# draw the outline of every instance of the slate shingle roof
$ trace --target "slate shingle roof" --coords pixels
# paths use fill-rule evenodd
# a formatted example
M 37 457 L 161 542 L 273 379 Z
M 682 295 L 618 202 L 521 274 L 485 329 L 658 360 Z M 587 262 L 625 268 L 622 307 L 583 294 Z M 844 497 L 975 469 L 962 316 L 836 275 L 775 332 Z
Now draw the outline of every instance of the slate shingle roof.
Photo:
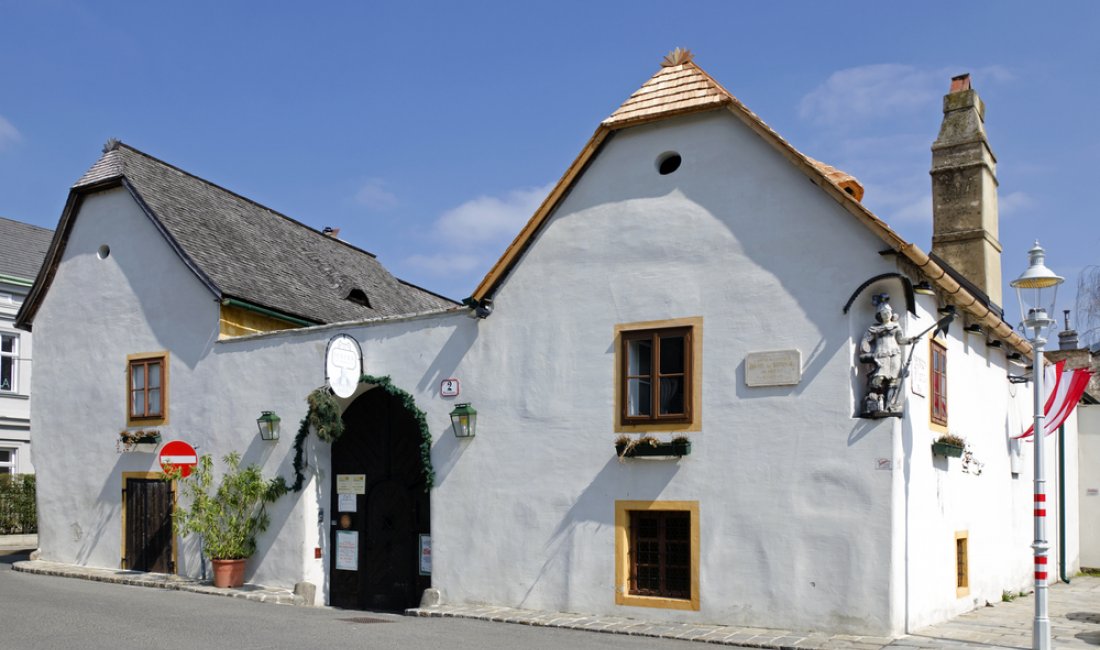
M 0 217 L 0 274 L 28 281 L 34 280 L 45 258 L 53 234 L 52 230 Z
M 453 301 L 401 281 L 390 274 L 372 254 L 313 229 L 286 216 L 121 143 L 112 140 L 104 154 L 73 186 L 75 196 L 123 184 L 159 223 L 184 260 L 219 297 L 237 299 L 318 324 L 407 315 L 457 306 Z M 354 288 L 366 294 L 369 307 L 346 299 Z

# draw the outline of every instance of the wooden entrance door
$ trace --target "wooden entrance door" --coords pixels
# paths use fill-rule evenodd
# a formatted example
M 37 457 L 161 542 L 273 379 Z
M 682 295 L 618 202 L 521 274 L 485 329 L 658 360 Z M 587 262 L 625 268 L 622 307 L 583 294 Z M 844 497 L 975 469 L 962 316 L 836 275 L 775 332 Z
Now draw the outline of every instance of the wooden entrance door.
M 429 497 L 425 489 L 420 457 L 420 430 L 414 418 L 398 399 L 378 388 L 359 397 L 344 413 L 345 432 L 332 446 L 331 518 L 334 522 L 331 543 L 330 604 L 337 607 L 398 610 L 418 605 L 423 589 L 430 587 L 430 577 L 419 575 L 419 535 L 430 533 Z M 341 499 L 339 489 L 353 490 Z
M 157 478 L 124 478 L 125 532 L 124 569 L 164 573 L 175 573 L 175 568 L 172 555 L 172 524 L 171 520 L 173 505 L 171 483 Z

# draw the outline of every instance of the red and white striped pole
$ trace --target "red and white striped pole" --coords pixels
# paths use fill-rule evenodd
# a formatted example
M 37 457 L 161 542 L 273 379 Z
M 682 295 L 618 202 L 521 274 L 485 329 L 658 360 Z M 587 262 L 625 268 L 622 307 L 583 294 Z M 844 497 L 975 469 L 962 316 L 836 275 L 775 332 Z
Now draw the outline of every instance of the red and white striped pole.
M 1034 465 L 1034 558 L 1035 613 L 1033 627 L 1033 650 L 1051 650 L 1051 626 L 1048 611 L 1048 556 L 1049 544 L 1046 538 L 1046 487 L 1044 457 L 1044 442 L 1043 381 L 1044 377 L 1043 352 L 1045 341 L 1036 329 L 1036 337 L 1032 340 L 1034 355 L 1033 375 L 1034 381 L 1034 427 L 1033 431 Z

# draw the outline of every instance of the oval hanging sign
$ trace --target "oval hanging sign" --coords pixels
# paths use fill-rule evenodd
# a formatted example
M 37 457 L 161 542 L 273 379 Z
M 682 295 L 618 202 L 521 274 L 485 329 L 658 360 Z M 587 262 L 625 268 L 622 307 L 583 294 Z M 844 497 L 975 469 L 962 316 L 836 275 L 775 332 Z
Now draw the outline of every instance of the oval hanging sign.
M 335 395 L 342 398 L 349 398 L 355 391 L 363 371 L 362 352 L 358 341 L 349 335 L 341 334 L 332 338 L 328 344 L 325 357 L 325 377 L 327 383 Z

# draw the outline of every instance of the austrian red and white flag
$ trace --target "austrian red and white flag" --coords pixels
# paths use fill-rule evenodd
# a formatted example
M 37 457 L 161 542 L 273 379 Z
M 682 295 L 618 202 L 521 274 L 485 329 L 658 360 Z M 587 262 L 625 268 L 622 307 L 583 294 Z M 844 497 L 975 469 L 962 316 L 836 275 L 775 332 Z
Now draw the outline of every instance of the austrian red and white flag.
M 1048 436 L 1057 430 L 1072 413 L 1087 387 L 1092 373 L 1086 369 L 1077 369 L 1065 370 L 1065 361 L 1061 360 L 1052 366 L 1046 366 L 1044 373 L 1044 436 Z M 1028 438 L 1033 436 L 1034 424 L 1016 438 Z

